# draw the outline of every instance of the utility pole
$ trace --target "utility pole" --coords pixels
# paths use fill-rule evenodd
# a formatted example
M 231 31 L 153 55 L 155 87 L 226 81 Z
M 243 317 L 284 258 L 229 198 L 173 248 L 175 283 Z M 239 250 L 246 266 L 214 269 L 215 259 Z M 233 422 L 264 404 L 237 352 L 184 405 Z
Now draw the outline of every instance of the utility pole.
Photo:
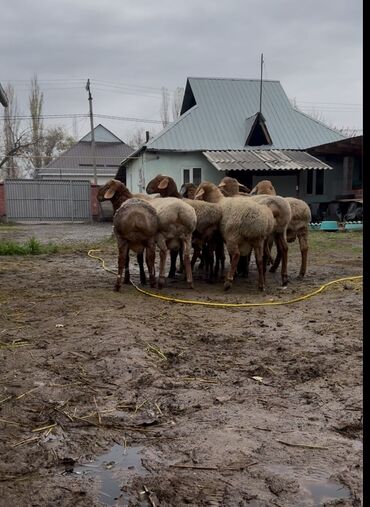
M 96 165 L 95 144 L 94 131 L 93 114 L 92 101 L 92 97 L 90 89 L 90 79 L 87 79 L 86 89 L 88 92 L 89 107 L 90 113 L 91 136 L 91 138 L 92 158 L 93 166 L 93 170 L 94 184 L 97 185 L 97 172 Z
M 261 70 L 260 87 L 260 100 L 259 111 L 261 114 L 262 102 L 262 85 L 263 67 L 263 62 L 264 64 L 263 57 L 263 52 L 261 55 Z

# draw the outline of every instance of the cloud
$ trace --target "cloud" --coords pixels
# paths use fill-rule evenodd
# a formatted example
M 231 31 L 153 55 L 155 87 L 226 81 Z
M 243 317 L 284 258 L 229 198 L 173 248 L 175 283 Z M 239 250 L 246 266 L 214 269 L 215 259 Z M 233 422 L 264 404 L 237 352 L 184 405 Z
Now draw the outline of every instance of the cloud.
M 94 111 L 110 115 L 160 120 L 161 90 L 163 86 L 172 91 L 179 86 L 184 87 L 188 76 L 258 78 L 260 73 L 260 54 L 264 54 L 264 78 L 280 80 L 288 95 L 306 108 L 317 106 L 330 121 L 338 126 L 362 127 L 362 2 L 342 0 L 334 2 L 311 0 L 300 2 L 293 0 L 189 0 L 185 2 L 137 0 L 78 0 L 31 0 L 19 2 L 13 0 L 2 5 L 2 28 L 0 32 L 0 43 L 3 50 L 0 81 L 3 85 L 10 81 L 15 85 L 18 99 L 23 111 L 27 110 L 27 82 L 36 73 L 45 95 L 44 112 L 50 114 L 87 112 L 88 105 L 84 84 L 88 76 L 92 81 Z M 101 122 L 120 137 L 139 125 L 134 123 L 113 120 Z M 143 124 L 144 128 L 153 128 L 153 124 Z

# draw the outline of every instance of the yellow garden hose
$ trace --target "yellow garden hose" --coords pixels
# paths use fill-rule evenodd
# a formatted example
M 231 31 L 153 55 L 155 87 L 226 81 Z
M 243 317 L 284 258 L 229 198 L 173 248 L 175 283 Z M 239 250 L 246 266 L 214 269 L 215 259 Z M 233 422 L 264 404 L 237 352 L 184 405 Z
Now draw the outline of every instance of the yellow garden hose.
M 312 292 L 302 296 L 286 301 L 273 301 L 258 303 L 230 303 L 198 301 L 199 300 L 182 299 L 155 293 L 142 289 L 131 281 L 131 284 L 140 292 L 148 296 L 170 302 L 185 304 L 200 305 L 214 307 L 250 307 L 273 306 L 291 304 L 308 299 L 322 292 L 328 287 L 337 283 L 354 280 L 359 280 L 364 279 L 362 275 L 347 277 L 334 280 L 323 285 L 319 288 Z M 98 252 L 101 250 L 93 249 L 88 251 L 88 256 L 100 261 L 104 270 L 115 275 L 118 274 L 106 267 L 105 262 L 103 258 L 92 254 L 92 252 Z

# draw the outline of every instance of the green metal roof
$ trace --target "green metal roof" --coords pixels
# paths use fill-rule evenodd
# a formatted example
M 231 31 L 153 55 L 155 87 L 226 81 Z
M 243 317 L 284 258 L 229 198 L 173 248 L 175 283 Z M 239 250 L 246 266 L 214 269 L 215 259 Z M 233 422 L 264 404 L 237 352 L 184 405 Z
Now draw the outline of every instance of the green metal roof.
M 189 151 L 257 149 L 256 147 L 245 145 L 252 118 L 259 112 L 260 90 L 260 80 L 246 79 L 206 78 L 188 78 L 183 101 L 181 116 L 143 146 L 150 150 Z M 279 81 L 263 81 L 262 102 L 261 111 L 265 120 L 265 124 L 273 144 L 258 147 L 260 149 L 285 149 L 302 150 L 315 146 L 344 139 L 343 135 L 320 122 L 297 110 L 292 106 Z

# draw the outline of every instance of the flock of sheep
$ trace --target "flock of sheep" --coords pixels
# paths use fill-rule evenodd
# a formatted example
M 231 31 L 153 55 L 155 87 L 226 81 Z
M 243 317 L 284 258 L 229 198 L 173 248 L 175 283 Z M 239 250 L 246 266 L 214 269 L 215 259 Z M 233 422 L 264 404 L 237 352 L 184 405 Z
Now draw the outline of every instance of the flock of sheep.
M 183 185 L 179 194 L 175 181 L 169 176 L 158 175 L 148 183 L 145 194 L 132 194 L 122 182 L 112 179 L 98 190 L 98 201 L 110 200 L 114 209 L 113 225 L 118 247 L 118 272 L 114 290 L 120 290 L 124 270 L 124 283 L 130 283 L 129 264 L 129 250 L 136 252 L 140 271 L 140 282 L 145 285 L 144 252 L 151 287 L 163 288 L 165 281 L 165 267 L 168 251 L 172 257 L 169 277 L 175 277 L 177 257 L 180 253 L 180 264 L 185 273 L 188 286 L 193 287 L 192 273 L 195 263 L 199 259 L 209 281 L 216 281 L 223 275 L 225 264 L 224 244 L 229 255 L 230 265 L 224 277 L 224 290 L 229 289 L 237 273 L 247 274 L 251 252 L 254 251 L 258 274 L 258 289 L 265 290 L 266 266 L 271 263 L 270 271 L 275 272 L 281 262 L 281 278 L 283 287 L 288 281 L 288 244 L 298 238 L 301 252 L 301 264 L 299 277 L 304 277 L 307 268 L 308 228 L 311 218 L 310 208 L 304 201 L 295 198 L 278 196 L 270 181 L 262 181 L 250 192 L 234 178 L 224 177 L 218 185 L 204 181 L 197 187 L 192 184 Z M 155 259 L 157 246 L 160 254 L 158 282 L 155 275 Z M 274 260 L 271 252 L 274 243 L 276 247 L 276 256 Z

